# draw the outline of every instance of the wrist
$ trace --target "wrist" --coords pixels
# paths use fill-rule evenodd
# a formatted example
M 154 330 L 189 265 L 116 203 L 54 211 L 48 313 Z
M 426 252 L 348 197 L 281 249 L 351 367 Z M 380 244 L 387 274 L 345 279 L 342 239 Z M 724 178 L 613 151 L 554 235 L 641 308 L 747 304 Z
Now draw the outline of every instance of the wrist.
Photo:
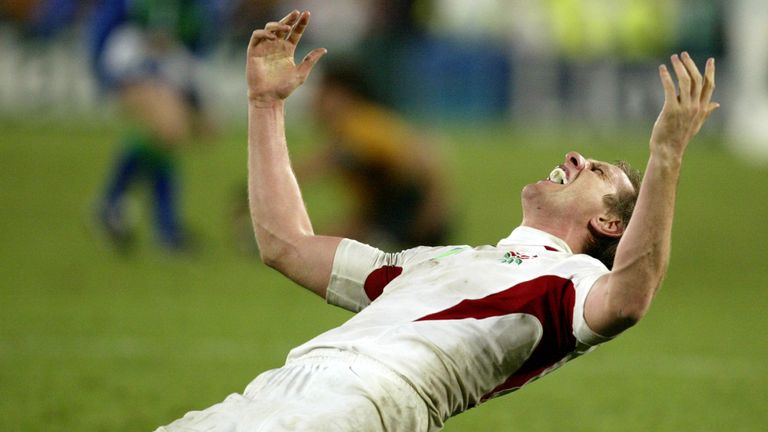
M 681 165 L 686 145 L 679 145 L 674 143 L 662 142 L 651 140 L 650 145 L 650 155 L 670 165 Z
M 662 172 L 669 174 L 676 174 L 680 172 L 682 163 L 682 154 L 678 155 L 660 151 L 652 151 L 649 158 L 649 167 L 653 166 Z
M 254 96 L 249 94 L 248 97 L 248 104 L 250 108 L 261 109 L 284 109 L 285 101 L 286 100 L 272 97 Z

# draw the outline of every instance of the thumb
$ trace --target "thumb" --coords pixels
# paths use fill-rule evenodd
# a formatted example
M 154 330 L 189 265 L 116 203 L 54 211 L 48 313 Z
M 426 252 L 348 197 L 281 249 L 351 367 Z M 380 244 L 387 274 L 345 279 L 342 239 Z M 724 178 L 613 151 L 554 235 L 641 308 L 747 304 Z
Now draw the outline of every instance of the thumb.
M 306 80 L 312 70 L 316 64 L 328 51 L 324 48 L 317 48 L 306 55 L 303 61 L 299 65 L 297 69 L 299 74 L 302 78 L 302 80 Z

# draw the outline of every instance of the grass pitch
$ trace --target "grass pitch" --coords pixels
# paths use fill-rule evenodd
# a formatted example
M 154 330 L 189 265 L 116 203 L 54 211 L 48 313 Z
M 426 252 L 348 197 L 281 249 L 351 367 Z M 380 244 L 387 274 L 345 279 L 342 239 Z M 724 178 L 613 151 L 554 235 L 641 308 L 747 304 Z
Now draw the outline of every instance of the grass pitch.
M 87 125 L 41 125 L 2 121 L 0 127 L 0 431 L 149 431 L 192 410 L 206 407 L 243 388 L 258 372 L 281 365 L 289 349 L 350 317 L 347 312 L 329 306 L 234 248 L 228 214 L 235 192 L 245 179 L 245 132 L 237 131 L 222 135 L 212 147 L 190 149 L 183 157 L 183 206 L 186 219 L 199 235 L 201 248 L 193 255 L 170 256 L 153 248 L 148 230 L 143 227 L 137 251 L 126 258 L 115 254 L 89 230 L 91 208 L 115 150 L 116 128 Z M 768 190 L 765 179 L 768 169 L 745 164 L 724 153 L 716 139 L 703 138 L 692 143 L 681 180 L 670 271 L 662 291 L 644 321 L 614 341 L 516 393 L 492 401 L 448 422 L 445 431 L 523 430 L 528 431 L 602 431 L 761 430 L 768 421 L 768 323 L 766 285 L 768 278 L 768 232 L 764 224 Z M 446 134 L 453 194 L 457 205 L 455 242 L 473 244 L 495 243 L 520 221 L 519 191 L 525 183 L 544 177 L 570 148 L 600 159 L 624 158 L 642 168 L 646 157 L 647 135 L 540 134 L 470 126 Z M 345 206 L 343 196 L 337 185 L 330 181 L 303 189 L 318 230 Z M 296 159 L 310 144 L 306 131 L 290 129 Z

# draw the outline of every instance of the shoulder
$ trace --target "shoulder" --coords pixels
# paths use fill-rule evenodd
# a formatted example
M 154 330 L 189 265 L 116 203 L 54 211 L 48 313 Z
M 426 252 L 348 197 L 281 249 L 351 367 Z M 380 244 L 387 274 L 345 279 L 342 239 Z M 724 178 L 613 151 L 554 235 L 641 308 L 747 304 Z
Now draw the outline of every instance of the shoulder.
M 599 260 L 591 256 L 584 254 L 574 254 L 565 258 L 560 262 L 560 266 L 564 269 L 579 273 L 586 272 L 597 272 L 601 274 L 609 272 L 609 269 Z

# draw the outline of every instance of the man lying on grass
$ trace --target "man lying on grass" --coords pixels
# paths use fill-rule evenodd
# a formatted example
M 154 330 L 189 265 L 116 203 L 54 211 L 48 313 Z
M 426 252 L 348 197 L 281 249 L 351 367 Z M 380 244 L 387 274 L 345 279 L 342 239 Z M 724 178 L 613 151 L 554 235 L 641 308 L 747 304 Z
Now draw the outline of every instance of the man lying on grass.
M 687 53 L 670 58 L 678 86 L 665 65 L 658 68 L 666 100 L 650 136 L 650 154 L 644 179 L 625 165 L 592 160 L 571 151 L 542 179 L 522 188 L 523 222 L 495 246 L 425 246 L 391 254 L 352 240 L 314 234 L 289 160 L 284 127 L 285 99 L 305 81 L 326 50 L 314 49 L 296 66 L 293 54 L 309 22 L 309 12 L 295 12 L 254 32 L 247 50 L 249 199 L 253 224 L 263 260 L 292 280 L 334 304 L 357 313 L 349 321 L 292 350 L 284 367 L 262 373 L 244 390 L 203 411 L 191 412 L 159 431 L 438 431 L 447 419 L 492 398 L 516 390 L 621 333 L 639 321 L 647 312 L 667 269 L 677 182 L 686 146 L 719 104 L 711 102 L 715 71 L 713 58 L 708 60 L 703 76 Z

